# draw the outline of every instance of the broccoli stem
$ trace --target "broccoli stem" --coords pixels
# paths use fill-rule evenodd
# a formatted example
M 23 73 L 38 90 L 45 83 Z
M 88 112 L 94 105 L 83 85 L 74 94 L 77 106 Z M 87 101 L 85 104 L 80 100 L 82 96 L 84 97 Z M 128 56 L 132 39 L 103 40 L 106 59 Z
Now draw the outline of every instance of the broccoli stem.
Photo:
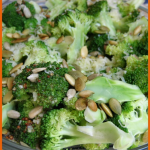
M 76 22 L 76 27 L 74 28 L 72 28 L 72 33 L 74 38 L 75 36 L 74 41 L 70 47 L 69 51 L 68 52 L 67 59 L 69 64 L 72 64 L 77 58 L 80 50 L 84 45 L 85 36 L 84 31 L 84 27 L 79 21 L 77 24 Z

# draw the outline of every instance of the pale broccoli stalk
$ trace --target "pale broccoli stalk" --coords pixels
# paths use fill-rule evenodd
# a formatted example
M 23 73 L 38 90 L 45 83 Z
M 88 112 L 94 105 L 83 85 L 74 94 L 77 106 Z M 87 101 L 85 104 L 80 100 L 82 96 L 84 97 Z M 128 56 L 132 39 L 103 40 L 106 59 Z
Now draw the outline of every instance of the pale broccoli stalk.
M 94 92 L 95 93 L 88 98 L 91 99 L 98 103 L 104 102 L 102 103 L 108 103 L 108 102 L 110 98 L 114 98 L 118 100 L 121 103 L 128 101 L 139 100 L 137 99 L 145 98 L 144 94 L 141 91 L 138 87 L 134 85 L 128 84 L 124 82 L 116 80 L 112 80 L 104 77 L 98 77 L 90 81 L 86 82 L 86 86 L 84 90 L 90 90 Z
M 73 11 L 74 10 L 69 10 L 64 14 L 60 15 L 56 20 L 56 27 L 60 27 L 59 28 L 63 34 L 70 35 L 71 35 L 74 40 L 72 44 L 71 43 L 69 50 L 68 48 L 67 56 L 67 60 L 69 64 L 72 64 L 78 57 L 80 53 L 81 48 L 84 46 L 85 41 L 87 37 L 87 34 L 90 29 L 90 25 L 92 22 L 91 16 L 88 16 L 88 15 L 77 10 Z
M 7 117 L 7 113 L 9 110 L 13 110 L 15 106 L 15 102 L 13 101 L 11 102 L 6 104 L 2 106 L 2 127 L 8 128 L 9 126 L 9 118 Z
M 53 20 L 54 19 L 65 11 L 65 10 L 70 9 L 76 9 L 76 8 L 81 11 L 85 11 L 87 8 L 87 0 L 81 0 L 83 1 L 77 0 L 70 0 L 72 1 L 68 0 L 62 0 L 64 1 L 60 0 L 48 0 L 45 5 L 47 6 L 50 11 L 49 16 L 50 14 L 50 20 Z
M 142 5 L 144 2 L 144 0 L 131 0 L 128 2 L 126 3 L 122 1 L 124 0 L 120 0 L 118 4 L 118 6 L 119 10 L 123 17 L 127 16 L 128 15 L 136 9 L 138 9 L 138 7 Z
M 83 144 L 87 144 L 91 143 L 95 144 L 110 143 L 114 144 L 113 148 L 118 149 L 122 149 L 122 150 L 126 149 L 132 145 L 134 141 L 134 137 L 131 133 L 126 133 L 110 122 L 101 123 L 93 127 L 94 126 L 79 126 L 75 124 L 81 121 L 80 111 L 73 110 L 73 111 L 68 110 L 63 108 L 58 110 L 56 109 L 51 111 L 44 115 L 43 119 L 42 117 L 42 122 L 41 131 L 43 138 L 41 148 L 44 150 L 50 149 L 53 150 L 58 150 L 75 145 Z
M 107 1 L 103 0 L 103 1 L 96 2 L 95 4 L 90 6 L 88 12 L 89 15 L 92 15 L 94 20 L 91 26 L 91 31 L 94 32 L 98 30 L 100 30 L 101 25 L 102 26 L 105 26 L 109 28 L 110 32 L 108 33 L 112 36 L 115 36 L 116 35 L 116 31 L 111 18 L 109 14 L 108 4 Z
M 50 62 L 58 61 L 56 62 L 61 62 L 61 60 L 60 53 L 56 51 L 52 50 L 49 50 L 49 49 L 46 44 L 42 41 L 31 41 L 27 42 L 25 47 L 21 49 L 21 52 L 23 56 L 27 56 L 27 58 L 25 62 L 25 65 L 29 65 L 33 63 L 47 62 L 52 61 Z

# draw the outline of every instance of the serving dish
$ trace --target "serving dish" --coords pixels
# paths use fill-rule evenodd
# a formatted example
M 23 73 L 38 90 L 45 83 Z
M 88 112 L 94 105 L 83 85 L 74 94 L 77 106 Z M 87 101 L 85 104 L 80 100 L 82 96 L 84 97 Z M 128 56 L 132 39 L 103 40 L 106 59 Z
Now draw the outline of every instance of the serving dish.
M 3 137 L 3 142 L 2 140 L 3 146 L 3 150 L 33 150 L 33 149 L 23 146 L 22 146 L 18 144 L 8 140 Z M 148 17 L 148 9 L 142 6 L 141 5 L 140 10 L 141 10 L 143 15 L 147 17 Z M 137 148 L 133 149 L 134 150 L 144 150 L 148 149 L 148 144 L 145 144 Z M 72 150 L 86 150 L 84 149 L 79 146 L 72 146 L 74 147 L 67 148 L 65 149 Z M 3 9 L 10 3 L 13 1 L 6 0 L 6 1 L 4 0 L 3 3 Z M 37 1 L 37 2 L 41 7 L 45 8 L 44 1 Z M 109 150 L 113 150 L 113 148 L 108 148 L 110 149 L 106 149 Z

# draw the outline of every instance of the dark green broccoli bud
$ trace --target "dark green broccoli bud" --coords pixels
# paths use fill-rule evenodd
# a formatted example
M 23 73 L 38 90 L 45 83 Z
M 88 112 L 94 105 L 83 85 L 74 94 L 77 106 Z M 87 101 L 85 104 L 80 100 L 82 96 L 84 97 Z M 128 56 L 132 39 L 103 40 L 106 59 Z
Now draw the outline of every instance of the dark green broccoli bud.
M 31 99 L 33 93 L 34 91 L 37 95 L 37 99 L 35 101 L 38 105 L 42 106 L 45 108 L 49 108 L 55 106 L 56 106 L 62 101 L 68 90 L 69 86 L 68 82 L 65 80 L 64 76 L 68 71 L 68 69 L 66 68 L 61 68 L 60 64 L 59 64 L 55 62 L 53 63 L 49 62 L 47 63 L 31 64 L 30 66 L 26 66 L 26 68 L 15 78 L 15 82 L 14 86 L 16 90 L 14 91 L 13 92 L 14 97 L 19 100 L 25 99 Z M 38 72 L 39 76 L 36 81 L 37 82 L 32 82 L 26 78 L 32 74 L 32 70 L 36 68 L 42 68 L 44 67 L 48 68 L 44 71 Z
M 12 63 L 8 63 L 6 60 L 2 60 L 2 77 L 10 77 L 9 71 L 13 68 L 12 65 Z
M 21 30 L 21 32 L 24 28 L 24 22 L 28 19 L 24 17 L 26 16 L 24 16 L 22 11 L 21 10 L 19 15 L 19 11 L 17 14 L 17 6 L 19 9 L 19 7 L 16 1 L 14 1 L 5 8 L 3 13 L 2 16 L 3 16 L 2 19 L 4 23 L 5 23 L 7 27 L 16 27 L 17 30 Z M 33 4 L 32 6 L 29 2 L 25 2 L 26 7 L 28 7 L 32 15 L 36 14 L 35 13 L 35 10 Z
M 88 41 L 87 40 L 88 49 L 89 53 L 94 51 L 98 51 L 102 54 L 104 54 L 104 44 L 108 39 L 108 35 L 106 34 L 100 34 L 102 35 L 98 34 L 97 35 L 91 36 L 90 37 Z
M 126 82 L 131 84 L 136 85 L 140 88 L 143 93 L 146 94 L 148 91 L 148 58 L 147 56 L 139 57 L 139 59 L 137 59 L 133 56 L 130 56 L 127 60 L 126 74 L 124 74 L 124 77 Z
M 110 32 L 108 33 L 112 36 L 115 36 L 116 35 L 116 31 L 114 26 L 113 23 L 112 19 L 109 14 L 109 10 L 107 1 L 106 0 L 102 0 L 102 1 L 97 2 L 93 5 L 90 6 L 87 13 L 89 13 L 87 14 L 93 16 L 93 21 L 91 25 L 91 32 L 94 33 L 96 32 L 94 31 L 100 30 L 100 27 L 103 26 L 107 26 L 105 27 L 109 28 Z
M 44 18 L 41 20 L 41 25 L 43 28 L 42 32 L 46 34 L 49 33 L 50 29 L 51 29 L 51 25 L 47 23 L 48 21 L 48 19 Z
M 128 128 L 124 125 L 123 124 L 120 120 L 120 116 L 118 115 L 113 113 L 113 118 L 112 118 L 108 116 L 108 121 L 111 121 L 113 123 L 119 128 L 125 132 L 128 133 Z
M 24 24 L 24 28 L 27 29 L 29 29 L 34 32 L 34 31 L 36 27 L 38 22 L 37 19 L 33 18 L 28 18 L 30 19 L 25 20 Z
M 85 148 L 87 149 L 85 150 L 100 150 L 109 149 L 109 144 L 101 143 L 103 144 L 87 144 L 81 145 Z

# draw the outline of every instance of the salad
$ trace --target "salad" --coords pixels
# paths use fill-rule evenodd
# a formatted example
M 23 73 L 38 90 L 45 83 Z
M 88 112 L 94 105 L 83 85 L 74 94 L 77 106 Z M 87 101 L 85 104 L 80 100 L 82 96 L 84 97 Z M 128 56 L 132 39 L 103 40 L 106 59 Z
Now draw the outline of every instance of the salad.
M 123 150 L 135 148 L 148 142 L 148 57 L 148 21 L 140 12 L 138 8 L 145 0 L 131 0 L 127 3 L 120 0 L 116 1 L 108 0 L 94 0 L 90 1 L 84 0 L 48 0 L 44 3 L 47 8 L 40 7 L 36 2 L 32 1 L 17 0 L 9 4 L 4 10 L 2 16 L 3 25 L 2 46 L 2 102 L 3 104 L 2 109 L 3 113 L 2 120 L 2 130 L 3 136 L 7 139 L 33 149 L 50 150 L 59 150 L 76 145 L 79 145 L 87 150 L 102 150 L 113 146 L 114 149 Z

